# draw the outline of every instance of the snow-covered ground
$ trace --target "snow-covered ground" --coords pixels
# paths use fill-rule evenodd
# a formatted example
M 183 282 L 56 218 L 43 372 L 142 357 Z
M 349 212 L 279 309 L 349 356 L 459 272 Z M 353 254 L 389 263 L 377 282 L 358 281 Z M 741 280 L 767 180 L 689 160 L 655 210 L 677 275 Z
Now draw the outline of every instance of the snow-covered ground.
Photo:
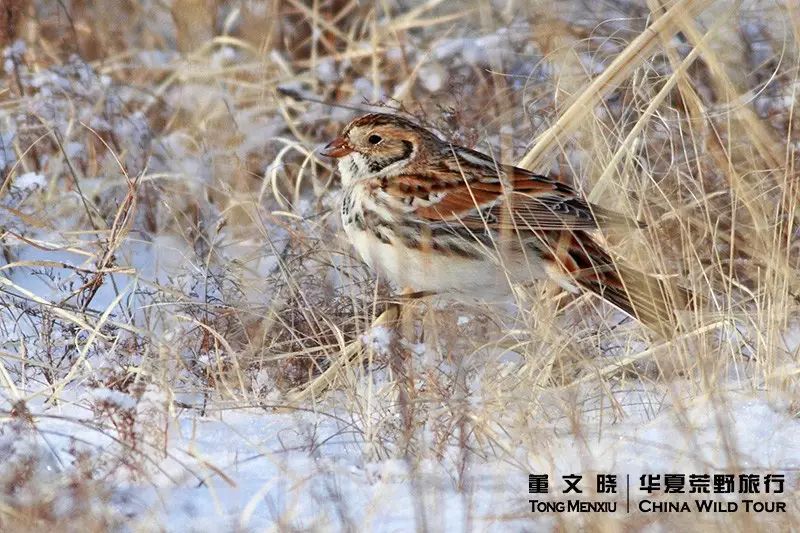
M 497 434 L 499 453 L 470 458 L 460 472 L 457 447 L 447 447 L 438 461 L 431 455 L 419 461 L 370 458 L 363 428 L 349 419 L 347 410 L 333 408 L 277 413 L 268 408 L 216 405 L 205 410 L 181 409 L 169 414 L 163 394 L 148 389 L 138 401 L 124 394 L 97 391 L 67 407 L 29 407 L 37 420 L 35 432 L 20 423 L 4 425 L 0 444 L 5 463 L 35 465 L 14 497 L 22 503 L 44 497 L 37 489 L 56 499 L 52 506 L 68 516 L 75 496 L 63 489 L 63 478 L 81 452 L 104 457 L 101 465 L 115 464 L 115 489 L 90 503 L 137 530 L 166 529 L 178 531 L 262 530 L 269 524 L 296 529 L 333 530 L 409 531 L 424 525 L 433 530 L 509 530 L 555 525 L 553 513 L 530 513 L 529 498 L 558 501 L 563 485 L 561 475 L 582 474 L 582 489 L 593 492 L 597 473 L 618 475 L 617 495 L 593 495 L 592 501 L 618 501 L 616 515 L 625 520 L 625 476 L 630 476 L 632 514 L 641 499 L 659 500 L 640 490 L 640 475 L 737 473 L 786 475 L 785 493 L 768 497 L 764 494 L 750 496 L 752 500 L 787 501 L 790 513 L 797 512 L 795 473 L 800 466 L 800 423 L 786 395 L 751 392 L 721 391 L 713 397 L 689 397 L 680 409 L 662 403 L 655 413 L 647 395 L 627 393 L 616 422 L 586 422 L 577 436 L 568 422 L 530 421 L 542 437 L 535 447 L 521 446 L 509 437 Z M 127 412 L 136 422 L 147 421 L 135 443 L 121 443 L 108 434 L 107 428 L 94 427 L 100 409 L 119 422 Z M 528 494 L 528 474 L 549 474 L 549 495 Z M 568 525 L 588 524 L 598 516 L 569 513 L 558 518 Z M 742 494 L 714 495 L 717 501 L 742 501 Z M 7 476 L 16 469 L 6 467 L 3 483 L 11 482 Z M 140 454 L 149 458 L 144 464 L 136 460 Z

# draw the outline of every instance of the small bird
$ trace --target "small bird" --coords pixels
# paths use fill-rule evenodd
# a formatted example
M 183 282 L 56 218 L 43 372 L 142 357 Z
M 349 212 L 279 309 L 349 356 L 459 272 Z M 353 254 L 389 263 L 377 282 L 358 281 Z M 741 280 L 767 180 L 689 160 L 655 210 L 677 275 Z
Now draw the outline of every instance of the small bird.
M 622 215 L 586 202 L 575 189 L 558 180 L 505 164 L 475 150 L 452 144 L 404 117 L 374 112 L 353 120 L 324 150 L 322 155 L 337 159 L 343 187 L 341 214 L 344 230 L 363 261 L 397 287 L 418 292 L 444 294 L 489 300 L 507 296 L 513 284 L 551 277 L 569 291 L 588 290 L 667 337 L 676 329 L 674 309 L 686 306 L 687 294 L 684 290 L 615 262 L 590 233 L 601 227 L 619 225 L 641 226 Z

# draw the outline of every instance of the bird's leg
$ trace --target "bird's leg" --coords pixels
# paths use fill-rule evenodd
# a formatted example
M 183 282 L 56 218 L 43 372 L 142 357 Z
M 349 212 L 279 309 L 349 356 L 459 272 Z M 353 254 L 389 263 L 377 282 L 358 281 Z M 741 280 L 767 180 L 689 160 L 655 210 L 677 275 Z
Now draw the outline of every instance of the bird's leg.
M 408 454 L 413 434 L 413 400 L 415 388 L 413 376 L 413 361 L 411 357 L 409 346 L 414 345 L 415 333 L 415 312 L 416 306 L 414 300 L 419 297 L 413 290 L 405 289 L 400 293 L 399 311 L 396 340 L 392 354 L 390 364 L 392 372 L 395 376 L 398 390 L 398 402 L 402 423 L 403 438 L 402 453 L 404 457 Z

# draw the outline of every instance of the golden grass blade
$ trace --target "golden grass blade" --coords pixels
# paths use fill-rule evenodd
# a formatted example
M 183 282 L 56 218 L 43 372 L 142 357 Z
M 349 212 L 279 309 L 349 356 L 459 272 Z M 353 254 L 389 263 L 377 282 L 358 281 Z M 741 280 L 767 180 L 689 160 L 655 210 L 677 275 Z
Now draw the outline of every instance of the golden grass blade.
M 9 288 L 36 303 L 46 307 L 54 314 L 65 320 L 78 326 L 87 331 L 91 331 L 95 329 L 81 317 L 77 314 L 67 310 L 50 302 L 28 290 L 14 283 L 8 278 L 4 276 L 0 276 L 0 284 Z
M 604 196 L 607 188 L 611 183 L 611 177 L 617 172 L 619 164 L 629 151 L 652 116 L 684 75 L 689 68 L 701 54 L 701 48 L 697 45 L 679 65 L 677 70 L 671 75 L 660 90 L 652 99 L 624 140 L 620 144 L 589 194 L 588 199 L 593 202 Z M 704 34 L 699 42 L 701 44 L 707 41 L 728 21 L 728 17 L 719 17 L 711 28 Z
M 658 344 L 642 351 L 628 356 L 622 357 L 609 364 L 602 367 L 595 372 L 573 381 L 570 385 L 576 385 L 583 384 L 597 380 L 601 380 L 633 363 L 637 362 L 652 356 L 665 347 L 690 338 L 700 336 L 701 334 L 713 331 L 722 326 L 730 324 L 729 321 L 721 320 L 701 327 L 688 333 L 681 335 L 670 341 Z
M 520 167 L 536 170 L 542 163 L 548 151 L 566 135 L 572 132 L 594 109 L 595 105 L 599 102 L 629 76 L 631 72 L 643 62 L 658 44 L 660 38 L 665 35 L 671 35 L 676 32 L 680 15 L 695 15 L 710 5 L 715 0 L 679 0 L 662 17 L 657 20 L 628 45 L 624 51 L 575 99 L 563 114 L 536 142 L 533 146 L 518 163 Z
M 728 95 L 729 100 L 735 101 L 742 97 L 741 93 L 735 86 L 722 63 L 702 35 L 695 21 L 682 12 L 676 13 L 678 27 L 687 37 L 691 44 L 700 50 L 701 56 L 709 69 L 717 91 L 721 94 Z M 748 103 L 736 102 L 730 108 L 731 113 L 745 124 L 744 130 L 763 159 L 771 168 L 781 168 L 784 164 L 783 158 L 774 147 L 781 145 Z M 735 2 L 737 7 L 742 2 Z
M 52 402 L 58 398 L 65 386 L 73 380 L 77 373 L 79 368 L 85 361 L 89 350 L 92 346 L 97 338 L 103 338 L 99 331 L 107 321 L 111 313 L 119 304 L 123 298 L 134 285 L 131 283 L 115 297 L 105 310 L 94 327 L 89 329 L 89 334 L 71 367 L 69 371 L 55 386 L 52 393 L 48 398 L 47 402 Z
M 289 406 L 295 406 L 318 396 L 323 392 L 333 383 L 340 373 L 347 365 L 360 363 L 364 355 L 364 346 L 360 340 L 356 340 L 345 347 L 339 355 L 326 370 L 312 381 L 300 388 L 291 391 L 287 396 L 287 402 Z M 374 320 L 371 327 L 390 324 L 396 320 L 398 315 L 398 306 L 391 306 Z

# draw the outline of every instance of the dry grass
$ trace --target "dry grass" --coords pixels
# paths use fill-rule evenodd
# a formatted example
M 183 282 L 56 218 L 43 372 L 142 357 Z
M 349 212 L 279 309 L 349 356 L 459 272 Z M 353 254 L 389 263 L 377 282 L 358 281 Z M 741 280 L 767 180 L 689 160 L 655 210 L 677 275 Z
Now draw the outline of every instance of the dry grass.
M 475 464 L 504 463 L 525 473 L 558 463 L 557 436 L 570 433 L 577 443 L 589 441 L 643 410 L 647 419 L 666 409 L 681 419 L 697 398 L 709 398 L 720 413 L 734 412 L 724 391 L 736 389 L 789 400 L 787 414 L 797 417 L 800 344 L 800 181 L 797 170 L 800 13 L 794 3 L 734 3 L 703 0 L 628 2 L 468 2 L 366 3 L 353 0 L 244 2 L 214 0 L 25 2 L 0 13 L 5 79 L 0 98 L 0 404 L 7 424 L 0 432 L 0 457 L 20 467 L 0 470 L 0 529 L 39 530 L 67 519 L 76 529 L 106 530 L 123 520 L 110 503 L 120 482 L 163 483 L 165 457 L 175 460 L 169 428 L 186 411 L 208 415 L 257 407 L 346 419 L 341 431 L 355 433 L 364 461 L 402 458 L 412 476 L 430 462 L 437 463 L 467 500 L 476 497 L 469 473 Z M 365 109 L 381 106 L 411 114 L 451 139 L 536 170 L 558 172 L 595 202 L 648 222 L 647 230 L 603 236 L 619 256 L 656 275 L 675 278 L 705 299 L 705 305 L 685 314 L 686 333 L 667 342 L 589 296 L 572 297 L 547 282 L 516 294 L 515 312 L 493 306 L 435 308 L 421 301 L 407 340 L 377 341 L 396 310 L 389 289 L 376 284 L 338 233 L 337 179 L 314 151 L 355 114 L 349 109 L 307 101 L 314 99 Z M 555 528 L 639 529 L 660 517 L 672 527 L 746 528 L 771 522 L 783 529 L 798 528 L 797 513 L 782 515 L 614 515 L 588 525 L 582 517 L 558 516 Z M 53 431 L 74 431 L 75 447 L 50 456 L 71 456 L 74 464 L 47 472 L 48 445 L 19 450 L 10 443 Z M 188 477 L 230 479 L 224 469 L 204 461 L 186 469 Z M 529 518 L 521 495 L 518 515 L 496 515 L 497 523 Z M 718 453 L 733 465 L 742 465 L 735 443 Z M 414 509 L 418 525 L 427 523 L 421 496 Z M 58 499 L 79 502 L 65 518 Z M 396 365 L 396 351 L 410 354 L 404 365 Z M 46 425 L 59 412 L 60 430 Z M 94 433 L 112 445 L 92 445 Z M 88 406 L 91 419 L 75 414 Z

